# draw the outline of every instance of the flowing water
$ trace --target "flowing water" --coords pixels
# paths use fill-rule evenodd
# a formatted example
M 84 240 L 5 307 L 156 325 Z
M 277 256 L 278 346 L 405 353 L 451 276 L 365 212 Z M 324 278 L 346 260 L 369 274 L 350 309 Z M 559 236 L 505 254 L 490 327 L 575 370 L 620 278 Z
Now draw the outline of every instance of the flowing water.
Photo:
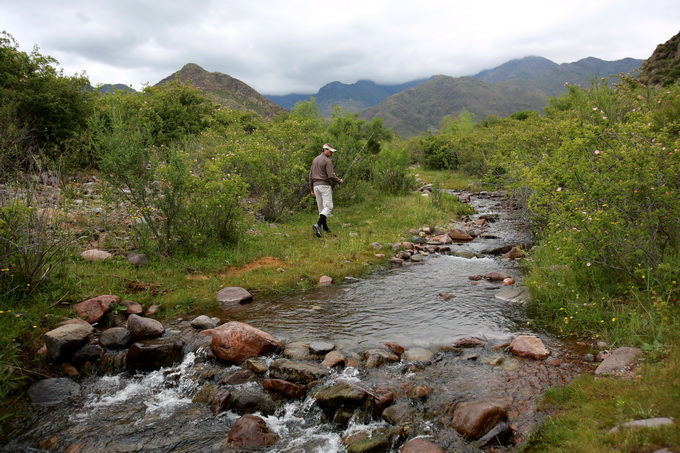
M 399 363 L 369 370 L 349 368 L 333 371 L 327 381 L 345 381 L 362 388 L 388 387 L 400 398 L 409 402 L 407 412 L 412 417 L 401 437 L 424 436 L 451 451 L 472 447 L 446 423 L 456 402 L 473 399 L 502 399 L 509 409 L 509 421 L 515 433 L 515 442 L 521 441 L 540 419 L 535 406 L 535 396 L 550 386 L 562 384 L 582 371 L 573 346 L 539 332 L 558 362 L 551 364 L 514 358 L 500 348 L 482 347 L 460 351 L 449 346 L 462 338 L 481 338 L 489 345 L 502 345 L 518 334 L 533 333 L 522 305 L 499 301 L 494 297 L 503 287 L 497 283 L 470 280 L 468 276 L 500 271 L 521 282 L 521 270 L 515 262 L 490 253 L 504 246 L 530 244 L 530 236 L 517 211 L 499 194 L 485 194 L 472 197 L 477 214 L 491 213 L 499 215 L 498 221 L 488 224 L 481 235 L 468 244 L 452 245 L 453 254 L 429 254 L 422 264 L 410 264 L 383 271 L 368 278 L 319 288 L 299 295 L 259 299 L 219 314 L 223 321 L 239 320 L 287 341 L 329 341 L 346 350 L 357 351 L 389 341 L 406 347 L 429 347 L 436 355 L 425 364 Z M 199 346 L 185 355 L 181 365 L 141 375 L 126 372 L 82 378 L 80 395 L 60 404 L 44 407 L 35 405 L 26 419 L 18 421 L 2 451 L 153 452 L 237 451 L 226 446 L 226 434 L 240 415 L 230 410 L 213 416 L 208 404 L 200 399 L 201 392 L 241 367 L 216 363 L 207 346 Z M 372 432 L 390 426 L 382 419 L 356 415 L 343 427 L 329 422 L 310 396 L 302 400 L 279 401 L 275 412 L 261 415 L 281 440 L 265 452 L 346 452 L 342 438 L 364 430 Z M 166 326 L 169 332 L 187 332 L 188 320 L 176 320 Z M 260 385 L 257 381 L 230 386 L 236 392 L 257 391 Z M 475 253 L 474 259 L 455 256 L 465 251 Z M 108 358 L 109 363 L 122 359 L 114 354 Z M 396 442 L 390 451 L 399 451 Z M 270 363 L 276 356 L 264 358 Z

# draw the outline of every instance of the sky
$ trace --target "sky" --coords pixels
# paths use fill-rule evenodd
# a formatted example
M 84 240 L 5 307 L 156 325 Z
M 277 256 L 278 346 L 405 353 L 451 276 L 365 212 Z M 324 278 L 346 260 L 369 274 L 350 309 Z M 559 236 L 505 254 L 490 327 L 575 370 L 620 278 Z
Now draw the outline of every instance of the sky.
M 54 57 L 66 76 L 85 74 L 93 85 L 121 83 L 140 90 L 146 85 L 154 85 L 191 62 L 210 72 L 219 72 L 238 79 L 265 95 L 313 94 L 328 83 L 336 81 L 349 84 L 365 79 L 389 86 L 441 74 L 454 77 L 471 76 L 514 59 L 539 55 L 561 65 L 592 56 L 609 62 L 627 57 L 647 60 L 658 45 L 666 42 L 680 31 L 680 8 L 675 0 L 267 0 L 0 0 L 0 30 L 12 35 L 23 52 L 30 52 L 36 45 L 40 54 Z

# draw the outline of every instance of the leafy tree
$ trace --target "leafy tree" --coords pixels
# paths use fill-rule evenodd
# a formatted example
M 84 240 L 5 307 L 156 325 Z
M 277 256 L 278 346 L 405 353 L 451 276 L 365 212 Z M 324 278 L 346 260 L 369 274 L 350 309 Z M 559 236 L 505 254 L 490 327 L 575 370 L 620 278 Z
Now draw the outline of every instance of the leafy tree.
M 72 142 L 80 140 L 80 135 L 87 133 L 87 122 L 93 107 L 93 94 L 89 88 L 89 80 L 83 76 L 65 77 L 62 70 L 54 68 L 58 63 L 54 58 L 41 55 L 36 46 L 30 54 L 20 51 L 14 37 L 3 31 L 0 35 L 0 96 L 3 100 L 0 110 L 0 145 L 3 151 L 0 163 L 3 169 L 10 167 L 27 169 L 33 162 L 61 158 L 65 153 L 73 148 Z

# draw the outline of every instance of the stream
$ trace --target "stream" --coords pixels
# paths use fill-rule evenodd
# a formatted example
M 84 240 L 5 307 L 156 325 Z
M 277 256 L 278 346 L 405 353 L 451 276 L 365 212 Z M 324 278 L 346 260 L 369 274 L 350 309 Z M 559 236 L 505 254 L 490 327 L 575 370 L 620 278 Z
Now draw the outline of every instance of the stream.
M 396 398 L 390 421 L 357 410 L 343 421 L 329 420 L 328 413 L 317 405 L 311 391 L 299 399 L 274 398 L 275 409 L 258 413 L 279 439 L 273 446 L 256 451 L 333 453 L 347 451 L 347 439 L 366 433 L 392 432 L 390 447 L 376 451 L 399 452 L 404 440 L 421 437 L 449 451 L 484 451 L 487 447 L 461 437 L 449 424 L 456 403 L 473 400 L 501 401 L 506 408 L 513 438 L 493 447 L 505 452 L 515 449 L 545 416 L 537 409 L 537 396 L 553 385 L 563 385 L 586 370 L 582 347 L 534 329 L 522 304 L 502 301 L 495 297 L 504 288 L 502 283 L 468 278 L 498 270 L 521 282 L 522 274 L 518 261 L 500 257 L 499 248 L 512 245 L 529 246 L 532 239 L 519 211 L 500 193 L 477 193 L 470 200 L 476 211 L 470 222 L 487 213 L 496 216 L 473 241 L 450 245 L 451 252 L 427 254 L 422 263 L 408 263 L 381 271 L 364 279 L 354 279 L 298 294 L 264 298 L 210 315 L 219 317 L 222 322 L 239 321 L 262 330 L 287 343 L 330 342 L 338 349 L 360 356 L 362 351 L 389 342 L 406 348 L 425 348 L 434 354 L 427 361 L 400 361 L 375 368 L 335 367 L 319 386 L 341 381 L 361 389 L 389 389 Z M 94 373 L 77 379 L 81 392 L 64 402 L 49 406 L 33 405 L 25 418 L 11 422 L 10 434 L 0 452 L 180 452 L 245 451 L 226 445 L 227 434 L 241 415 L 232 409 L 214 414 L 203 395 L 215 388 L 228 388 L 235 393 L 262 392 L 258 379 L 226 385 L 223 380 L 244 368 L 217 362 L 208 346 L 197 344 L 176 366 L 146 373 L 133 373 L 121 367 L 123 353 L 110 351 Z M 551 352 L 551 358 L 540 361 L 516 357 L 507 352 L 507 343 L 520 334 L 539 336 Z M 166 322 L 166 335 L 195 335 L 186 318 Z M 281 351 L 259 359 L 268 365 L 283 355 Z M 472 339 L 465 347 L 455 344 Z

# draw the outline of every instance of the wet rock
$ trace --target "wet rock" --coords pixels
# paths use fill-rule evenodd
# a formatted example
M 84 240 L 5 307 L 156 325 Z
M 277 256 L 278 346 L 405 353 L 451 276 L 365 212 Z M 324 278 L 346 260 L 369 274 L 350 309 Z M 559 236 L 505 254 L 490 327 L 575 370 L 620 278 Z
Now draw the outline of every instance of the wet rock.
M 507 411 L 505 407 L 499 403 L 488 401 L 472 401 L 468 402 L 462 402 L 457 405 L 451 423 L 451 427 L 455 429 L 459 434 L 466 438 L 476 439 L 482 436 L 499 423 L 507 421 Z
M 224 377 L 221 382 L 226 385 L 239 385 L 248 382 L 256 380 L 256 375 L 254 371 L 248 370 L 240 370 L 232 373 Z
M 205 315 L 201 315 L 192 320 L 190 323 L 192 327 L 203 330 L 215 328 L 217 323 L 214 319 L 209 317 Z
M 508 288 L 501 291 L 497 293 L 494 297 L 499 300 L 507 302 L 516 303 L 523 303 L 527 302 L 530 298 L 530 293 L 528 288 L 524 286 L 513 288 Z
M 403 265 L 404 261 L 403 259 L 395 257 L 393 257 L 388 260 L 388 261 L 393 264 L 396 265 Z
M 269 395 L 258 391 L 251 390 L 249 391 L 244 391 L 234 392 L 229 408 L 240 414 L 247 414 L 260 413 L 264 415 L 273 415 L 276 409 L 276 405 Z
M 131 264 L 137 267 L 142 267 L 146 266 L 149 262 L 149 258 L 146 254 L 140 253 L 130 253 L 127 257 L 127 261 Z
M 211 412 L 215 415 L 228 409 L 233 398 L 232 392 L 228 390 L 220 390 L 213 396 L 210 402 L 210 408 Z
M 638 348 L 628 347 L 622 347 L 615 350 L 606 358 L 603 361 L 594 372 L 596 375 L 609 374 L 626 371 L 626 369 L 635 364 L 638 359 L 644 355 L 642 351 Z
M 525 257 L 527 255 L 522 250 L 515 246 L 511 250 L 501 256 L 504 258 L 509 259 L 521 259 Z
M 400 355 L 404 353 L 405 349 L 404 347 L 396 343 L 388 342 L 387 342 L 383 344 L 391 351 L 396 355 Z
M 227 442 L 230 447 L 237 448 L 255 449 L 269 447 L 273 445 L 279 440 L 279 436 L 270 430 L 262 418 L 254 415 L 244 415 L 236 421 L 229 432 L 227 438 Z
M 303 342 L 294 341 L 287 344 L 284 349 L 283 354 L 286 357 L 293 360 L 312 360 L 318 357 L 310 351 L 309 343 Z
M 193 403 L 207 404 L 211 404 L 212 401 L 219 392 L 222 391 L 217 385 L 213 384 L 207 384 L 198 390 L 192 399 Z
M 421 438 L 418 438 L 407 441 L 401 448 L 400 453 L 445 453 L 444 449 L 433 443 Z
M 88 362 L 95 362 L 99 360 L 103 355 L 104 351 L 102 347 L 96 344 L 91 344 L 85 346 L 77 351 L 76 351 L 71 360 L 75 365 L 81 366 Z
M 314 364 L 310 364 L 292 361 L 290 360 L 280 359 L 272 362 L 270 369 L 270 377 L 284 380 L 295 383 L 307 384 L 321 379 L 329 375 L 329 370 L 325 367 Z
M 330 351 L 325 357 L 321 364 L 324 366 L 331 368 L 345 363 L 345 356 L 341 352 L 337 351 Z
M 454 342 L 451 347 L 458 348 L 475 348 L 482 347 L 486 346 L 486 342 L 482 340 L 475 338 L 464 338 Z
M 456 296 L 450 293 L 446 292 L 439 292 L 436 297 L 441 300 L 444 301 L 448 301 L 456 297 Z
M 79 395 L 81 390 L 80 385 L 69 378 L 49 378 L 40 381 L 30 386 L 27 392 L 30 399 L 34 404 L 41 404 L 48 405 L 57 404 L 72 396 Z
M 216 357 L 223 361 L 228 362 L 239 363 L 248 358 L 264 354 L 275 351 L 278 347 L 278 342 L 273 336 L 263 331 L 241 322 L 232 321 L 221 325 L 216 328 L 211 330 L 212 334 L 212 348 Z
M 395 401 L 395 396 L 393 392 L 388 389 L 382 388 L 376 388 L 372 393 L 372 398 L 371 402 L 372 412 L 373 417 L 380 417 L 386 408 L 390 407 Z
M 130 331 L 124 327 L 113 327 L 102 332 L 99 339 L 99 343 L 102 347 L 110 349 L 122 349 L 128 346 L 132 338 Z
M 215 295 L 221 309 L 228 309 L 236 305 L 249 302 L 253 300 L 253 295 L 243 288 L 239 287 L 224 287 Z
M 513 278 L 509 277 L 507 278 L 505 278 L 502 283 L 503 283 L 504 286 L 511 286 L 515 284 L 515 280 Z
M 412 424 L 416 417 L 416 409 L 408 402 L 403 400 L 399 400 L 382 411 L 382 419 L 395 426 L 403 426 Z
M 462 242 L 474 240 L 474 238 L 468 234 L 468 233 L 460 229 L 456 228 L 452 228 L 448 233 L 448 236 L 454 241 Z
M 264 374 L 268 371 L 268 367 L 265 361 L 259 359 L 253 358 L 249 358 L 244 363 L 244 367 L 248 370 L 253 372 L 257 374 Z
M 89 324 L 67 324 L 47 332 L 45 335 L 45 343 L 48 358 L 55 362 L 60 362 L 68 359 L 72 353 L 87 343 L 90 335 L 94 330 Z
M 546 358 L 550 355 L 550 351 L 546 348 L 539 337 L 527 335 L 520 335 L 512 341 L 509 347 L 509 351 L 513 354 L 522 357 L 538 360 L 542 360 Z
M 127 326 L 128 330 L 129 330 L 133 340 L 140 340 L 156 338 L 162 336 L 165 330 L 162 324 L 157 320 L 136 315 L 132 315 L 128 317 Z
M 300 398 L 305 395 L 306 391 L 306 387 L 296 384 L 280 379 L 266 379 L 261 383 L 265 389 L 270 390 L 283 395 L 289 398 Z
M 325 354 L 333 350 L 335 347 L 334 343 L 328 342 L 317 341 L 309 344 L 309 351 L 313 354 L 318 355 Z
M 433 352 L 427 349 L 423 348 L 409 348 L 402 354 L 401 359 L 404 362 L 423 362 L 431 360 L 433 356 Z
M 514 434 L 513 430 L 509 424 L 505 422 L 501 422 L 495 426 L 475 443 L 473 444 L 479 448 L 485 448 L 494 445 L 503 445 L 509 442 Z
M 125 360 L 125 364 L 128 369 L 136 371 L 153 371 L 165 367 L 169 367 L 182 360 L 182 351 L 184 344 L 181 338 L 168 337 L 135 342 L 128 350 Z
M 484 279 L 491 281 L 502 281 L 509 277 L 508 275 L 501 272 L 496 271 L 492 271 L 484 275 Z
M 363 357 L 365 360 L 365 368 L 378 368 L 383 365 L 389 363 L 393 363 L 399 361 L 399 357 L 395 354 L 390 351 L 383 349 L 376 348 L 374 349 L 369 349 L 363 352 Z
M 103 261 L 107 260 L 112 259 L 113 255 L 110 253 L 102 250 L 96 249 L 92 249 L 84 251 L 79 255 L 86 261 L 95 262 L 99 261 Z
M 347 446 L 347 453 L 386 453 L 389 451 L 391 444 L 391 437 L 386 430 L 381 430 L 376 432 L 371 433 L 371 435 L 367 437 L 354 440 Z
M 313 395 L 318 405 L 325 409 L 335 410 L 341 407 L 360 407 L 368 399 L 369 395 L 367 391 L 347 382 L 339 382 L 320 390 Z
M 110 305 L 113 303 L 117 303 L 120 301 L 120 297 L 112 295 L 104 295 L 93 298 L 77 303 L 72 306 L 72 310 L 77 314 L 77 316 L 84 319 L 91 324 L 99 321 L 110 309 Z

